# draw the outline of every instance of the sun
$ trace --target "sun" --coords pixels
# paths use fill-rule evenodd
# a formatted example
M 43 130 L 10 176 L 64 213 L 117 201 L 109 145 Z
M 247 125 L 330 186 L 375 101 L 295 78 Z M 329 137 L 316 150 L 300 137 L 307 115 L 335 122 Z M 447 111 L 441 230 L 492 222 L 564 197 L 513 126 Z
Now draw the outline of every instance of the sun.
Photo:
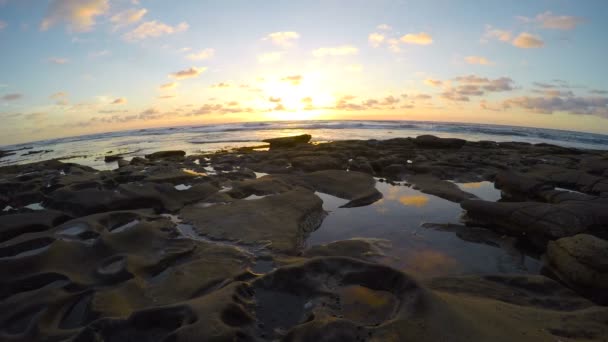
M 305 120 L 322 119 L 327 111 L 327 108 L 333 105 L 335 101 L 334 97 L 323 86 L 320 75 L 313 73 L 301 75 L 301 80 L 295 82 L 283 81 L 279 79 L 265 82 L 261 87 L 265 96 L 259 100 L 256 107 L 269 109 L 265 116 L 271 120 Z

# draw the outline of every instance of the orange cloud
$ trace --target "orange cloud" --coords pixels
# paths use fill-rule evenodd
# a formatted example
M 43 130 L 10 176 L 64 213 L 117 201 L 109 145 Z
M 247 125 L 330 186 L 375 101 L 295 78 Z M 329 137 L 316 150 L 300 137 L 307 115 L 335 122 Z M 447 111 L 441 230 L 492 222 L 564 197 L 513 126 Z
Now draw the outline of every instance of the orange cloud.
M 171 77 L 180 80 L 182 79 L 193 78 L 197 77 L 207 69 L 206 67 L 191 67 L 191 68 L 175 72 L 170 74 L 169 77 Z
M 105 13 L 110 9 L 109 0 L 56 0 L 50 2 L 47 12 L 40 25 L 40 30 L 45 31 L 57 24 L 64 21 L 71 32 L 81 32 L 90 31 L 95 24 L 95 17 L 99 16 Z
M 539 48 L 544 46 L 544 43 L 540 37 L 526 32 L 523 32 L 515 38 L 512 42 L 513 45 L 519 48 Z
M 401 37 L 400 40 L 405 43 L 409 44 L 422 45 L 429 45 L 433 43 L 433 40 L 430 34 L 423 32 L 419 32 L 421 33 L 413 33 L 407 34 Z
M 469 64 L 486 65 L 490 65 L 494 64 L 484 57 L 478 56 L 467 56 L 466 58 L 465 56 L 465 61 Z

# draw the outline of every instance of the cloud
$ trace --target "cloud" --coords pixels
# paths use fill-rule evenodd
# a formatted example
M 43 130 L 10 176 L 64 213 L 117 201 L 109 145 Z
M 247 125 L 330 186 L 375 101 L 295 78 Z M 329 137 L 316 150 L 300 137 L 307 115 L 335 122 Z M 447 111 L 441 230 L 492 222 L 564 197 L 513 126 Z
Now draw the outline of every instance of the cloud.
M 42 31 L 46 31 L 58 23 L 65 22 L 69 30 L 73 32 L 83 32 L 90 31 L 95 24 L 95 18 L 106 13 L 109 9 L 109 0 L 52 0 L 49 5 L 45 16 L 39 26 Z
M 272 63 L 281 60 L 283 53 L 284 52 L 280 52 L 276 51 L 278 52 L 270 52 L 261 54 L 257 56 L 258 62 L 263 63 Z
M 432 38 L 429 34 L 424 32 L 419 32 L 421 33 L 413 33 L 407 34 L 401 37 L 400 40 L 405 43 L 409 44 L 424 45 L 428 45 L 433 43 L 433 39 Z
M 368 41 L 371 46 L 376 48 L 380 46 L 384 41 L 385 40 L 385 36 L 383 34 L 377 33 L 370 33 L 368 37 Z
M 197 77 L 207 69 L 206 67 L 191 67 L 191 68 L 179 71 L 169 74 L 169 77 L 174 78 L 180 80 L 182 79 L 193 78 Z
M 211 48 L 207 48 L 202 50 L 197 53 L 192 53 L 187 55 L 186 58 L 190 59 L 191 60 L 205 60 L 210 58 L 214 56 L 215 52 L 215 50 Z
M 554 15 L 552 12 L 549 11 L 539 14 L 534 18 L 522 17 L 518 17 L 518 19 L 524 22 L 528 23 L 533 22 L 538 23 L 541 27 L 546 29 L 567 30 L 572 30 L 576 28 L 576 26 L 584 22 L 584 19 L 579 17 L 562 15 Z
M 4 29 L 8 26 L 8 25 L 9 24 L 4 21 L 0 20 L 0 31 Z
M 558 96 L 546 97 L 543 96 L 539 97 L 523 96 L 507 99 L 502 102 L 503 108 L 519 107 L 533 112 L 545 114 L 551 114 L 555 112 L 565 112 L 570 114 L 591 115 L 608 118 L 608 97 L 592 96 L 587 97 L 573 96 L 562 97 Z
M 396 104 L 400 102 L 400 99 L 391 95 L 389 96 L 384 98 L 380 104 L 380 105 L 387 106 L 391 106 Z
M 210 87 L 213 88 L 228 88 L 232 87 L 232 85 L 228 83 L 222 82 L 215 84 Z
M 102 50 L 98 51 L 94 51 L 90 53 L 89 52 L 89 57 L 93 58 L 97 58 L 110 55 L 112 53 L 108 50 Z
M 512 37 L 512 32 L 500 29 L 496 29 L 494 28 L 490 25 L 486 25 L 486 29 L 484 34 L 482 38 L 482 41 L 486 41 L 492 39 L 496 39 L 500 41 L 507 42 L 511 41 Z
M 469 64 L 487 65 L 491 65 L 494 64 L 484 57 L 478 56 L 467 56 L 466 58 L 465 56 L 465 61 Z
M 128 9 L 114 15 L 110 18 L 110 22 L 114 23 L 114 30 L 117 30 L 121 28 L 141 21 L 144 16 L 147 12 L 147 9 Z
M 277 97 L 269 97 L 268 100 L 269 102 L 278 103 L 282 101 L 282 99 Z
M 300 36 L 297 32 L 289 31 L 282 32 L 274 32 L 267 35 L 263 40 L 269 40 L 275 45 L 280 46 L 285 48 L 293 46 L 296 40 L 300 38 Z
M 112 101 L 111 104 L 125 104 L 127 103 L 127 99 L 123 97 L 119 97 L 121 98 L 118 98 Z
M 238 102 L 234 101 L 231 101 L 225 104 L 205 104 L 189 113 L 188 116 L 196 116 L 213 114 L 217 114 L 221 115 L 239 113 L 253 112 L 253 108 L 243 108 L 238 106 Z
M 442 85 L 444 83 L 440 80 L 430 79 L 426 79 L 425 78 L 424 83 L 430 86 L 437 87 Z
M 53 57 L 48 59 L 48 62 L 59 65 L 67 64 L 70 61 L 66 58 L 63 58 Z
M 161 90 L 167 90 L 174 89 L 180 84 L 176 82 L 170 82 L 168 83 L 163 84 L 158 88 Z
M 133 30 L 123 35 L 124 39 L 128 41 L 134 41 L 141 40 L 149 38 L 154 38 L 159 37 L 165 35 L 169 35 L 181 32 L 188 30 L 189 26 L 185 21 L 175 26 L 171 26 L 161 22 L 155 21 L 149 21 L 141 24 Z
M 17 100 L 23 98 L 23 94 L 17 93 L 9 93 L 11 94 L 6 94 L 1 97 L 2 100 L 7 101 L 12 101 Z
M 290 75 L 292 76 L 288 76 L 281 78 L 281 81 L 285 82 L 289 82 L 293 85 L 299 85 L 303 78 L 301 75 Z
M 467 75 L 454 78 L 452 83 L 443 82 L 444 86 L 444 90 L 439 97 L 452 101 L 468 102 L 471 97 L 481 96 L 488 92 L 504 92 L 513 90 L 513 79 L 506 77 L 502 77 L 495 79 L 490 79 L 474 75 Z
M 377 26 L 378 31 L 379 30 L 383 30 L 388 31 L 392 30 L 392 27 L 386 24 L 381 24 Z
M 539 48 L 544 46 L 544 43 L 540 37 L 526 32 L 523 32 L 517 36 L 512 42 L 513 45 L 519 48 Z
M 608 94 L 608 90 L 599 90 L 596 89 L 588 91 L 592 94 L 602 95 L 606 95 Z
M 357 54 L 359 50 L 355 47 L 351 45 L 340 45 L 342 46 L 320 48 L 312 51 L 313 56 L 317 57 L 336 56 L 353 55 Z

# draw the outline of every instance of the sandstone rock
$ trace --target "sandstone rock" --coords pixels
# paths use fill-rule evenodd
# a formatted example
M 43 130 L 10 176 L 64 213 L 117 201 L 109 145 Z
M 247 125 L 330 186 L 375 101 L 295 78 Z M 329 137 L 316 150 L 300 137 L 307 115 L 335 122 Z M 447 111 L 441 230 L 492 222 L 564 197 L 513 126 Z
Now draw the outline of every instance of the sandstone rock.
M 605 209 L 608 205 L 608 199 L 591 197 L 591 199 L 583 200 L 566 201 L 555 204 L 532 202 L 491 202 L 476 200 L 465 201 L 460 204 L 467 212 L 467 216 L 472 224 L 476 223 L 496 228 L 505 233 L 527 239 L 542 249 L 544 249 L 546 241 L 571 236 L 585 232 L 596 227 L 606 226 L 608 222 L 608 214 Z
M 263 140 L 263 142 L 269 143 L 271 149 L 282 148 L 286 148 L 295 147 L 299 145 L 306 144 L 312 139 L 311 135 L 307 134 L 303 134 L 303 135 L 287 137 L 267 139 Z
M 431 135 L 422 135 L 414 138 L 414 144 L 420 148 L 431 148 L 450 149 L 454 149 L 461 148 L 466 142 L 465 140 L 453 138 L 441 138 Z
M 161 151 L 146 155 L 145 157 L 150 160 L 166 159 L 175 160 L 181 160 L 185 157 L 186 153 L 183 151 L 175 150 L 172 150 L 168 151 Z
M 210 238 L 237 241 L 248 244 L 272 243 L 269 247 L 273 250 L 292 254 L 297 252 L 302 246 L 306 235 L 319 227 L 325 215 L 322 206 L 322 200 L 309 191 L 302 189 L 296 189 L 285 193 L 269 196 L 255 200 L 240 200 L 225 205 L 219 204 L 204 208 L 196 205 L 190 205 L 180 211 L 180 216 L 186 221 L 192 224 L 197 232 Z
M 580 289 L 582 293 L 586 294 L 604 304 L 608 303 L 608 241 L 586 234 L 579 234 L 574 236 L 562 238 L 555 241 L 550 241 L 548 245 L 545 259 L 547 263 L 548 268 L 562 280 L 568 284 Z

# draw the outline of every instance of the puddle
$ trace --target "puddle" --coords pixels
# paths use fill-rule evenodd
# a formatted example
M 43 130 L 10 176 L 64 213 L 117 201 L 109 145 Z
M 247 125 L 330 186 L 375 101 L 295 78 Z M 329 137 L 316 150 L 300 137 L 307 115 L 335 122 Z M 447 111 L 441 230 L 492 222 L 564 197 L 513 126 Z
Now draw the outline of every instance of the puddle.
M 248 196 L 242 199 L 247 200 L 256 200 L 264 198 L 270 195 L 264 195 L 260 196 L 253 194 L 249 196 Z
M 425 277 L 471 274 L 506 273 L 538 273 L 540 269 L 540 261 L 528 256 L 514 247 L 499 243 L 502 236 L 486 230 L 483 234 L 491 234 L 496 243 L 487 243 L 490 238 L 475 238 L 479 232 L 468 228 L 468 235 L 460 231 L 428 229 L 421 226 L 429 222 L 458 225 L 463 211 L 458 204 L 418 191 L 406 186 L 395 186 L 384 183 L 377 183 L 378 190 L 382 192 L 384 197 L 380 200 L 368 206 L 353 208 L 339 208 L 348 201 L 326 194 L 316 193 L 323 201 L 323 207 L 329 214 L 318 229 L 310 234 L 306 242 L 308 247 L 353 238 L 376 238 L 389 240 L 393 247 L 379 261 L 407 272 L 416 277 Z M 489 184 L 481 184 L 479 188 L 489 187 Z
M 257 259 L 255 263 L 251 268 L 251 272 L 258 274 L 264 274 L 269 272 L 275 269 L 276 268 L 275 263 L 271 260 L 265 260 Z
M 258 178 L 259 178 L 269 175 L 268 173 L 256 172 L 254 172 L 254 173 L 257 179 Z
M 39 203 L 32 203 L 28 205 L 24 206 L 24 208 L 25 208 L 36 211 L 40 210 L 44 210 L 45 208 L 43 207 L 41 202 L 37 202 Z
M 188 190 L 192 187 L 191 185 L 179 184 L 180 185 L 176 185 L 174 188 L 179 191 L 183 191 Z
M 376 325 L 389 320 L 394 316 L 399 303 L 396 297 L 391 292 L 374 290 L 358 285 L 350 285 L 338 289 L 339 300 L 342 314 L 344 318 L 363 325 Z
M 557 191 L 562 191 L 569 192 L 582 195 L 586 195 L 587 194 L 578 191 L 564 188 L 556 187 L 553 189 Z
M 496 202 L 501 199 L 501 191 L 495 188 L 493 182 L 485 181 L 480 182 L 460 183 L 455 183 L 460 189 L 464 191 L 475 195 L 483 200 Z
M 139 224 L 140 220 L 136 219 L 125 224 L 111 230 L 111 233 L 118 233 L 122 232 Z

